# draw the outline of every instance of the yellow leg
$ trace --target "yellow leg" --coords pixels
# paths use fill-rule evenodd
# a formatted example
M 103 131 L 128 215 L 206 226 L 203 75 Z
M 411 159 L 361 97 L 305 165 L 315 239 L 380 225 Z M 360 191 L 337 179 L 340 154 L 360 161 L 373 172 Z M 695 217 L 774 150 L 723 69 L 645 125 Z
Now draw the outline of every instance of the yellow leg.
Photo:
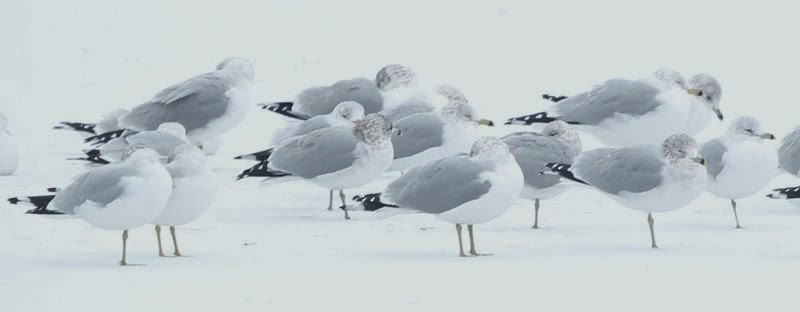
M 172 238 L 174 247 L 174 251 L 173 255 L 177 257 L 181 257 L 182 255 L 179 250 L 176 237 L 175 230 L 175 226 L 170 226 L 170 231 Z

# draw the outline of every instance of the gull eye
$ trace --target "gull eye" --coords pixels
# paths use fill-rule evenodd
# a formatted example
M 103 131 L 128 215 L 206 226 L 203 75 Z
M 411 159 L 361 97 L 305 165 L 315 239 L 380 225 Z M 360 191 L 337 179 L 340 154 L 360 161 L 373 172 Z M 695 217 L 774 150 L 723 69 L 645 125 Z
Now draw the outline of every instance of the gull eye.
M 712 97 L 710 95 L 706 95 L 706 99 L 710 101 L 712 100 Z

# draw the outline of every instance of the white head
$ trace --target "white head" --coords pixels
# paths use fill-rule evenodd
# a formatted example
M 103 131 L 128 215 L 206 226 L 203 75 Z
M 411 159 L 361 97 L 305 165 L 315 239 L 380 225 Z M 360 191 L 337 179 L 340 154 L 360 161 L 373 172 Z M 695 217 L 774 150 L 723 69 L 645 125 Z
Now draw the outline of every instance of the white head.
M 697 163 L 701 165 L 705 165 L 705 160 L 698 156 L 698 145 L 695 139 L 686 134 L 675 134 L 664 140 L 661 147 L 663 157 L 673 163 L 684 162 L 686 159 Z
M 575 148 L 579 154 L 582 150 L 582 143 L 578 134 L 572 126 L 565 122 L 560 120 L 555 120 L 545 125 L 541 134 L 559 139 L 564 142 Z
M 723 115 L 720 109 L 720 102 L 722 94 L 721 86 L 717 80 L 708 74 L 699 74 L 694 76 L 689 80 L 687 92 L 695 96 L 698 100 L 707 105 L 708 109 L 713 110 L 721 122 L 723 119 Z
M 194 145 L 188 144 L 180 144 L 174 148 L 168 157 L 168 163 L 174 163 L 174 162 L 188 159 L 197 160 L 205 160 L 205 153 L 198 147 Z
M 494 123 L 490 120 L 477 118 L 474 110 L 462 93 L 454 87 L 446 86 L 441 86 L 436 89 L 436 93 L 446 98 L 448 102 L 440 109 L 442 115 L 446 118 L 457 122 L 477 124 L 478 125 L 494 126 Z
M 0 131 L 4 131 L 7 130 L 8 125 L 8 121 L 6 115 L 2 113 L 0 113 Z
M 123 163 L 140 160 L 154 162 L 160 162 L 160 158 L 159 154 L 152 149 L 146 146 L 145 144 L 138 143 L 136 144 L 130 145 L 124 148 L 122 153 L 121 160 Z
M 387 142 L 389 142 L 393 134 L 401 135 L 401 131 L 393 126 L 391 121 L 381 114 L 370 114 L 365 117 L 356 121 L 353 130 L 354 135 L 360 140 L 370 145 L 375 145 Z
M 495 137 L 490 136 L 486 136 L 478 139 L 472 146 L 470 152 L 470 157 L 477 158 L 485 159 L 486 158 L 491 159 L 499 157 L 512 157 L 508 147 L 503 141 Z
M 184 127 L 179 123 L 175 122 L 167 122 L 159 125 L 157 129 L 157 131 L 163 132 L 175 135 L 176 136 L 184 138 L 186 137 L 186 131 Z
M 397 64 L 393 64 L 384 67 L 378 72 L 375 79 L 375 83 L 380 90 L 385 91 L 389 91 L 401 87 L 409 86 L 416 81 L 417 77 L 415 73 L 409 68 L 405 66 Z
M 677 87 L 682 89 L 686 89 L 686 82 L 683 76 L 677 71 L 671 69 L 663 68 L 654 72 L 651 76 L 661 83 L 667 87 Z
M 726 134 L 727 135 L 735 140 L 764 140 L 766 139 L 773 140 L 776 138 L 773 134 L 765 132 L 760 122 L 756 118 L 749 116 L 742 116 L 737 118 L 730 124 Z
M 353 101 L 345 101 L 338 104 L 331 113 L 333 117 L 341 120 L 345 120 L 353 122 L 364 117 L 364 109 L 362 105 L 357 102 Z
M 252 81 L 254 76 L 254 67 L 253 63 L 249 60 L 245 58 L 237 57 L 231 57 L 224 60 L 217 66 L 216 71 L 223 71 L 229 73 L 235 77 L 239 78 L 243 78 L 249 81 Z

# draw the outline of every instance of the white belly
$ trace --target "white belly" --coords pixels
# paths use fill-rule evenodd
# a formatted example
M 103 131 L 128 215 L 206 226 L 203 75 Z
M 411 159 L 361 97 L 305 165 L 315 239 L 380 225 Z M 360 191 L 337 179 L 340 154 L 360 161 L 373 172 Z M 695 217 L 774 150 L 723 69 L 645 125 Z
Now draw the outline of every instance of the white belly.
M 356 159 L 353 165 L 345 169 L 313 178 L 310 181 L 325 188 L 339 190 L 360 187 L 373 181 L 384 173 L 390 166 L 394 153 L 391 144 L 388 140 L 383 147 L 377 148 L 370 148 L 360 142 L 357 147 L 357 153 L 364 153 L 365 156 Z
M 650 191 L 642 193 L 631 193 L 623 192 L 618 195 L 612 195 L 611 197 L 623 205 L 631 209 L 638 210 L 649 213 L 664 212 L 678 209 L 687 205 L 693 201 L 701 194 L 705 187 L 707 175 L 704 168 L 699 166 L 686 178 L 682 179 L 677 176 L 677 172 L 667 173 L 674 177 L 668 179 L 669 181 Z
M 778 170 L 778 158 L 776 150 L 772 148 L 767 144 L 763 142 L 740 142 L 729 145 L 729 149 L 723 156 L 724 169 L 717 175 L 716 179 L 711 177 L 707 190 L 711 193 L 717 196 L 730 199 L 737 199 L 752 195 L 760 190 L 774 177 Z
M 520 197 L 530 200 L 540 199 L 541 200 L 549 199 L 557 196 L 569 189 L 569 185 L 565 183 L 560 183 L 550 187 L 544 188 L 538 188 L 527 185 L 524 185 L 521 193 Z
M 456 224 L 481 224 L 496 219 L 507 211 L 519 196 L 523 186 L 523 175 L 521 170 L 515 160 L 503 165 L 504 169 L 493 173 L 487 173 L 483 176 L 490 181 L 492 186 L 488 193 L 478 199 L 466 203 L 452 210 L 437 215 L 438 218 L 444 221 Z
M 165 226 L 174 226 L 186 224 L 200 217 L 207 211 L 214 199 L 217 191 L 216 178 L 209 168 L 206 172 L 195 176 L 177 179 L 173 179 L 173 189 L 166 207 L 162 213 L 154 219 L 151 223 Z
M 248 86 L 244 85 L 229 89 L 226 93 L 229 99 L 229 104 L 225 113 L 219 118 L 208 123 L 206 127 L 196 129 L 187 133 L 187 137 L 193 145 L 220 135 L 231 129 L 243 120 L 250 106 L 250 100 Z
M 691 111 L 688 118 L 684 133 L 691 135 L 695 135 L 705 129 L 711 117 L 711 111 L 708 105 L 700 101 L 695 99 L 691 99 Z
M 675 91 L 670 91 L 659 95 L 660 99 L 670 104 L 661 106 L 651 113 L 634 118 L 629 115 L 618 115 L 614 118 L 605 121 L 596 126 L 579 126 L 578 128 L 591 134 L 601 141 L 612 146 L 630 146 L 648 144 L 661 144 L 665 138 L 674 134 L 686 132 L 685 126 L 690 110 L 689 98 Z

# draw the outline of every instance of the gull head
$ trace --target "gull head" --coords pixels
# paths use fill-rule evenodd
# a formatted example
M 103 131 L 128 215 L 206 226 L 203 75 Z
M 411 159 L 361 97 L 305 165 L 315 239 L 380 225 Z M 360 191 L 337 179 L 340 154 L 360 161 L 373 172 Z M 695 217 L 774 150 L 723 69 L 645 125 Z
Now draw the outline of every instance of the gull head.
M 665 86 L 670 88 L 675 87 L 683 89 L 686 89 L 686 82 L 684 78 L 680 72 L 670 69 L 666 68 L 662 68 L 654 72 L 651 76 L 657 80 L 657 81 Z
M 345 101 L 338 104 L 331 113 L 333 117 L 341 120 L 345 120 L 353 122 L 364 117 L 364 109 L 362 105 L 357 102 L 353 101 Z
M 582 143 L 578 134 L 576 130 L 572 126 L 565 122 L 561 120 L 555 120 L 545 125 L 542 131 L 542 134 L 551 137 L 556 138 L 566 143 L 575 148 L 577 152 L 582 152 Z
M 384 67 L 378 72 L 375 79 L 375 83 L 381 91 L 389 91 L 401 87 L 405 87 L 410 85 L 416 81 L 417 76 L 411 69 L 403 65 L 393 64 Z
M 681 162 L 685 160 L 689 160 L 697 163 L 701 165 L 705 165 L 705 160 L 698 156 L 698 145 L 695 139 L 686 134 L 675 134 L 664 140 L 662 144 L 662 151 L 663 157 L 673 163 Z
M 772 134 L 764 131 L 761 123 L 756 118 L 749 116 L 742 116 L 737 118 L 732 122 L 727 131 L 727 135 L 735 139 L 742 140 L 774 140 L 775 136 Z
M 476 157 L 480 158 L 487 157 L 502 156 L 511 157 L 511 154 L 507 145 L 501 140 L 496 137 L 490 136 L 484 136 L 475 141 L 472 146 L 470 150 L 470 157 Z
M 254 74 L 255 70 L 254 67 L 253 62 L 246 58 L 238 57 L 231 57 L 224 60 L 217 66 L 216 71 L 222 71 L 233 74 L 236 78 L 237 77 L 245 79 L 249 81 L 253 81 Z
M 394 127 L 389 119 L 380 114 L 370 114 L 356 121 L 353 130 L 354 135 L 360 140 L 370 145 L 375 145 L 390 141 L 392 135 L 401 135 L 400 130 Z
M 458 89 L 452 86 L 448 85 L 440 85 L 435 88 L 434 93 L 445 98 L 448 103 L 456 101 L 464 102 L 468 102 L 464 94 Z
M 453 94 L 448 100 L 447 104 L 441 107 L 441 114 L 447 119 L 462 123 L 477 125 L 494 126 L 494 124 L 491 120 L 478 118 L 473 108 L 463 95 L 459 96 Z
M 717 118 L 721 121 L 723 120 L 723 115 L 720 109 L 720 102 L 722 94 L 722 88 L 718 81 L 713 77 L 707 74 L 699 74 L 694 76 L 689 80 L 687 92 L 694 96 L 716 114 Z
M 144 144 L 138 143 L 127 146 L 124 148 L 122 154 L 121 159 L 123 163 L 140 160 L 152 162 L 160 162 L 160 157 L 158 153 Z
M 158 131 L 171 134 L 177 136 L 177 137 L 186 138 L 186 131 L 182 124 L 175 122 L 167 122 L 160 124 L 157 129 L 157 131 Z

